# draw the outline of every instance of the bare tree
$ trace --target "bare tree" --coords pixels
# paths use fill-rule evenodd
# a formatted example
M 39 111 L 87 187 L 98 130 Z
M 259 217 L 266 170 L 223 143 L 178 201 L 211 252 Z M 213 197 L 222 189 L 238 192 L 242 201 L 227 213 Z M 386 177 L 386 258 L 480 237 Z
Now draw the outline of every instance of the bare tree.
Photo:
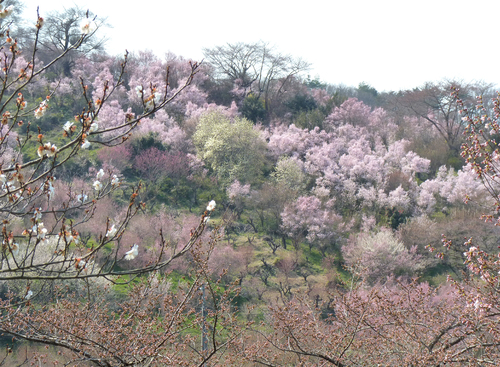
M 271 113 L 273 102 L 285 92 L 287 87 L 297 75 L 309 68 L 310 64 L 302 60 L 279 52 L 268 44 L 263 42 L 249 44 L 245 43 L 228 44 L 210 49 L 204 49 L 204 54 L 207 60 L 215 69 L 214 78 L 224 81 L 228 79 L 243 91 L 244 96 L 252 94 L 263 101 L 265 109 L 268 115 Z
M 65 76 L 70 76 L 74 61 L 78 54 L 87 54 L 96 51 L 102 51 L 107 39 L 100 31 L 104 28 L 109 26 L 106 21 L 106 18 L 99 18 L 91 12 L 76 6 L 60 11 L 54 11 L 48 14 L 44 20 L 44 26 L 38 35 L 38 56 L 42 61 L 47 62 L 55 57 L 65 53 L 65 56 L 58 65 L 60 68 L 59 72 Z M 87 35 L 81 40 L 81 29 L 82 23 L 87 21 L 92 24 Z M 27 45 L 31 45 L 34 41 L 32 38 L 33 32 L 28 32 L 24 41 Z M 78 43 L 80 43 L 78 47 L 73 47 Z
M 462 135 L 465 125 L 460 116 L 459 109 L 455 100 L 451 95 L 452 88 L 460 90 L 460 98 L 465 101 L 472 103 L 477 96 L 483 95 L 491 93 L 492 85 L 481 83 L 469 84 L 458 81 L 450 80 L 445 80 L 439 83 L 427 83 L 422 88 L 418 88 L 411 91 L 405 91 L 393 100 L 394 108 L 401 109 L 404 114 L 412 114 L 421 118 L 428 122 L 438 133 L 445 141 L 451 151 L 458 153 L 462 139 Z

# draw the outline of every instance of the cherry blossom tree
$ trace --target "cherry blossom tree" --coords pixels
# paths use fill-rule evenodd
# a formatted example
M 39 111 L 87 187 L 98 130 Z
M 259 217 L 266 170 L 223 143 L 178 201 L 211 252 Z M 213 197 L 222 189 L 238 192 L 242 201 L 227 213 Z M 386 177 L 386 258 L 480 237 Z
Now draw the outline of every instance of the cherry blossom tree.
M 304 240 L 308 242 L 310 247 L 316 244 L 324 255 L 327 248 L 339 243 L 341 239 L 341 233 L 345 227 L 340 216 L 328 209 L 324 209 L 320 200 L 314 196 L 308 197 L 300 197 L 293 203 L 285 207 L 284 211 L 281 215 L 283 229 L 293 240 L 294 245 L 297 249 L 300 242 Z
M 245 207 L 245 202 L 249 199 L 250 195 L 250 184 L 245 185 L 241 185 L 241 184 L 237 179 L 227 188 L 226 192 L 232 209 L 236 214 L 239 219 Z
M 19 234 L 10 233 L 8 226 L 3 227 L 6 245 L 3 256 L 18 264 L 24 264 L 27 260 L 36 258 L 36 247 L 50 236 L 55 236 L 59 232 L 55 253 L 59 254 L 48 263 L 26 265 L 4 270 L 9 273 L 33 271 L 43 278 L 84 276 L 75 266 L 75 253 L 66 250 L 72 244 L 78 244 L 78 236 L 74 235 L 65 239 L 64 233 L 74 234 L 77 232 L 66 218 L 66 213 L 74 209 L 83 209 L 92 213 L 95 202 L 106 196 L 120 185 L 119 180 L 112 176 L 103 182 L 100 171 L 93 179 L 93 192 L 78 193 L 73 191 L 65 203 L 53 203 L 55 175 L 56 170 L 76 156 L 83 153 L 91 144 L 116 145 L 124 141 L 139 122 L 167 104 L 175 95 L 167 98 L 167 90 L 143 93 L 143 111 L 139 116 L 125 115 L 118 126 L 107 126 L 98 120 L 101 111 L 121 81 L 126 65 L 126 58 L 122 64 L 122 71 L 114 82 L 104 81 L 101 95 L 96 101 L 87 94 L 88 89 L 83 79 L 81 85 L 83 98 L 88 106 L 75 117 L 74 122 L 66 122 L 60 129 L 63 139 L 60 147 L 47 141 L 42 130 L 38 128 L 38 134 L 32 132 L 30 120 L 41 119 L 50 109 L 50 95 L 34 106 L 29 106 L 23 95 L 23 90 L 35 76 L 42 74 L 51 64 L 38 67 L 34 57 L 29 61 L 21 74 L 13 73 L 13 62 L 19 52 L 14 40 L 12 44 L 3 45 L 10 51 L 5 56 L 7 78 L 3 86 L 3 92 L 7 97 L 0 108 L 3 115 L 2 139 L 0 143 L 0 150 L 7 152 L 14 147 L 13 140 L 22 133 L 24 138 L 16 143 L 16 149 L 10 161 L 3 161 L 1 178 L 4 192 L 0 195 L 6 223 L 18 218 L 27 218 L 31 220 L 31 226 L 24 232 L 28 237 L 19 258 L 12 258 L 10 250 L 14 240 Z M 131 216 L 140 209 L 143 204 L 137 201 L 137 187 L 131 191 L 129 210 L 123 225 L 104 224 L 103 230 L 107 235 L 101 237 L 100 243 L 84 256 L 89 261 L 109 243 L 120 236 Z M 48 215 L 56 209 L 53 228 L 43 227 L 44 216 Z M 22 153 L 31 149 L 36 151 L 37 158 L 27 162 L 21 161 Z M 111 272 L 116 259 L 101 267 L 103 275 Z M 86 30 L 83 26 L 79 42 L 75 43 L 70 49 L 76 49 L 87 36 Z M 107 138 L 102 138 L 106 133 L 120 129 L 120 134 Z M 38 17 L 37 32 L 43 27 L 43 20 Z M 191 64 L 193 76 L 197 69 L 197 64 Z
M 491 253 L 481 250 L 471 237 L 464 245 L 466 249 L 462 255 L 467 272 L 462 274 L 460 279 L 448 278 L 449 284 L 435 288 L 417 278 L 410 280 L 391 278 L 368 288 L 366 281 L 358 282 L 355 276 L 336 289 L 324 289 L 323 298 L 335 301 L 321 304 L 304 294 L 278 298 L 270 307 L 265 322 L 252 328 L 255 338 L 239 350 L 242 357 L 260 365 L 277 366 L 298 365 L 371 366 L 375 365 L 396 366 L 444 365 L 455 366 L 471 365 L 478 366 L 498 364 L 499 357 L 499 308 L 498 289 L 500 268 L 497 251 Z M 460 187 L 477 187 L 465 170 L 472 170 L 482 182 L 493 201 L 484 218 L 497 222 L 498 206 L 496 157 L 498 152 L 496 139 L 500 97 L 493 99 L 494 115 L 489 115 L 480 98 L 476 106 L 469 108 L 456 96 L 466 128 L 466 142 L 462 147 L 462 154 L 469 164 L 462 174 L 455 175 L 453 171 L 443 168 L 438 175 L 439 184 L 434 185 L 451 201 L 466 193 Z M 369 271 L 384 257 L 401 256 L 402 261 L 411 267 L 417 259 L 394 238 L 391 232 L 384 230 L 375 235 L 363 234 L 343 249 L 348 264 L 368 264 Z M 444 236 L 442 251 L 429 244 L 429 249 L 440 258 L 454 245 Z M 395 258 L 382 265 L 385 271 L 399 264 Z M 372 252 L 378 241 L 385 243 Z
M 462 147 L 462 155 L 468 164 L 468 168 L 473 172 L 482 184 L 488 195 L 490 200 L 482 217 L 488 222 L 499 223 L 498 214 L 499 209 L 498 190 L 498 167 L 497 163 L 499 154 L 498 143 L 496 137 L 499 132 L 500 100 L 500 93 L 492 101 L 492 110 L 487 109 L 486 101 L 479 95 L 475 105 L 470 106 L 463 100 L 458 88 L 453 90 L 452 95 L 459 107 L 462 121 L 466 124 L 465 131 L 465 141 Z M 476 290 L 465 295 L 469 306 L 482 317 L 489 319 L 496 314 L 500 304 L 498 296 L 499 264 L 497 251 L 488 252 L 484 249 L 480 249 L 472 237 L 464 245 L 469 249 L 463 253 L 465 257 L 465 263 L 471 274 L 466 285 L 454 282 L 459 291 L 463 291 L 469 286 L 473 286 Z M 498 320 L 493 317 L 491 326 L 492 330 L 498 330 Z M 450 248 L 452 244 L 447 238 L 443 238 L 443 242 L 446 248 Z M 430 250 L 437 251 L 432 246 Z M 443 254 L 439 250 L 438 255 Z
M 256 233 L 263 231 L 267 234 L 264 239 L 274 253 L 280 246 L 286 249 L 287 245 L 286 241 L 287 237 L 286 233 L 281 225 L 282 221 L 281 215 L 286 205 L 295 199 L 296 194 L 287 186 L 275 183 L 266 183 L 258 190 L 252 191 L 248 203 L 249 209 L 247 221 Z
M 439 169 L 435 178 L 424 181 L 419 187 L 418 205 L 426 212 L 431 212 L 436 209 L 441 210 L 443 208 L 436 208 L 438 203 L 444 206 L 463 203 L 470 203 L 471 205 L 482 206 L 487 205 L 488 197 L 487 189 L 482 185 L 481 181 L 477 180 L 472 170 L 472 167 L 469 163 L 456 173 L 453 168 L 447 169 L 444 165 Z
M 278 156 L 287 156 L 296 160 L 315 183 L 311 191 L 319 198 L 323 200 L 335 199 L 335 205 L 338 210 L 365 208 L 376 212 L 384 209 L 412 211 L 415 203 L 417 184 L 416 185 L 417 174 L 428 172 L 429 161 L 408 150 L 409 141 L 388 139 L 386 144 L 374 130 L 370 133 L 366 127 L 355 127 L 349 124 L 343 124 L 329 134 L 316 128 L 310 131 L 298 129 L 292 124 L 287 128 L 277 126 L 271 133 L 269 144 L 270 151 Z

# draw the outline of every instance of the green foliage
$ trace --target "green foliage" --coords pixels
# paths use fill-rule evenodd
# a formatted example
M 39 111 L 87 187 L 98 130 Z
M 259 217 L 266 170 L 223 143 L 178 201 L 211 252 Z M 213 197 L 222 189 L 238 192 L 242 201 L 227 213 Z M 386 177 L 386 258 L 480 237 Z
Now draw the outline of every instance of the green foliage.
M 262 231 L 265 233 L 279 236 L 282 235 L 281 224 L 281 214 L 283 211 L 286 204 L 293 199 L 297 192 L 292 190 L 286 186 L 277 184 L 265 183 L 260 190 L 253 195 L 249 205 L 251 209 L 250 217 L 255 227 L 258 231 Z
M 378 91 L 374 88 L 368 84 L 364 82 L 359 83 L 357 90 L 359 94 L 361 92 L 365 93 L 370 94 L 374 97 L 377 97 L 378 95 Z
M 323 124 L 326 114 L 319 109 L 315 109 L 308 111 L 301 111 L 294 116 L 293 122 L 297 127 L 302 128 L 306 128 L 310 130 L 314 129 L 316 126 L 323 130 Z
M 184 274 L 181 273 L 177 271 L 174 270 L 169 272 L 165 275 L 171 285 L 170 287 L 171 287 L 172 292 L 176 292 L 180 286 L 184 286 L 193 281 L 192 280 L 192 279 Z
M 142 282 L 147 278 L 145 276 L 139 277 L 135 277 L 128 275 L 127 275 L 120 278 L 120 282 L 113 284 L 113 287 L 114 295 L 122 299 L 126 299 L 127 296 L 130 292 L 134 285 L 140 284 Z
M 226 187 L 237 179 L 242 183 L 251 183 L 257 181 L 262 174 L 265 162 L 266 143 L 261 137 L 259 131 L 254 129 L 252 122 L 244 118 L 235 118 L 233 122 L 227 117 L 219 113 L 211 113 L 201 117 L 195 133 L 193 137 L 193 141 L 197 149 L 198 156 L 212 169 L 222 186 Z
M 130 200 L 130 194 L 129 192 L 127 193 L 124 187 L 122 186 L 121 186 L 115 190 L 111 195 L 111 198 L 114 200 L 112 201 L 116 203 L 119 205 L 126 205 Z
M 241 114 L 247 119 L 255 123 L 259 121 L 264 121 L 266 117 L 266 111 L 264 102 L 257 96 L 253 94 L 249 94 L 244 100 L 242 105 L 240 109 Z
M 136 155 L 140 152 L 154 147 L 161 151 L 165 151 L 167 150 L 163 144 L 158 140 L 157 140 L 155 135 L 152 133 L 149 134 L 133 140 L 132 146 L 134 150 L 134 154 Z
M 195 189 L 194 185 L 185 178 L 182 179 L 177 182 L 169 177 L 164 177 L 157 186 L 159 186 L 157 192 L 156 199 L 163 203 L 169 204 L 178 207 L 185 206 L 192 207 L 194 203 L 195 197 Z
M 207 98 L 208 102 L 217 104 L 218 105 L 230 106 L 235 99 L 235 95 L 231 92 L 234 87 L 234 85 L 232 81 L 228 79 L 223 79 L 217 81 L 211 78 L 207 78 L 201 85 L 202 89 L 207 93 Z
M 78 155 L 74 157 L 61 167 L 59 171 L 59 178 L 65 178 L 69 179 L 73 177 L 83 177 L 87 174 L 90 167 L 96 166 L 97 156 L 97 151 L 92 149 L 92 145 L 89 149 L 82 152 Z
M 464 159 L 459 156 L 450 156 L 447 161 L 447 163 L 446 165 L 455 169 L 455 171 L 461 170 L 463 168 L 464 164 Z
M 446 165 L 449 167 L 448 162 L 451 155 L 451 151 L 447 145 L 442 143 L 442 140 L 435 138 L 432 139 L 424 134 L 416 135 L 402 134 L 397 138 L 411 139 L 411 145 L 409 146 L 409 150 L 413 151 L 422 157 L 430 160 L 431 164 L 429 170 L 431 172 L 437 172 L 441 166 Z
M 198 194 L 198 202 L 205 203 L 205 202 L 209 202 L 212 200 L 216 201 L 217 203 L 221 203 L 225 201 L 226 197 L 226 196 L 225 192 L 220 189 L 217 185 L 211 185 L 209 186 L 208 186 Z
M 307 247 L 306 251 L 307 253 L 306 257 L 307 256 L 306 260 L 313 266 L 316 268 L 320 268 L 322 266 L 322 262 L 324 258 L 323 254 L 317 249 L 313 247 L 314 248 L 309 249 L 309 247 Z M 338 249 L 335 250 L 338 252 Z
M 340 107 L 349 97 L 349 96 L 337 90 L 332 95 L 331 99 L 332 105 L 331 109 L 333 110 L 334 107 Z
M 401 224 L 405 223 L 406 219 L 410 217 L 409 213 L 402 210 L 394 209 L 390 209 L 387 214 L 391 228 L 396 230 Z
M 307 79 L 304 84 L 309 88 L 314 89 L 325 89 L 327 86 L 327 84 L 320 81 L 318 77 L 316 77 L 312 81 L 308 75 Z
M 317 108 L 316 102 L 312 96 L 305 94 L 295 94 L 292 98 L 285 102 L 285 105 L 295 114 L 305 111 L 309 111 L 313 110 Z
M 358 85 L 357 92 L 357 98 L 362 101 L 366 104 L 370 106 L 374 107 L 378 106 L 379 94 L 377 90 L 368 84 L 364 82 L 362 82 Z

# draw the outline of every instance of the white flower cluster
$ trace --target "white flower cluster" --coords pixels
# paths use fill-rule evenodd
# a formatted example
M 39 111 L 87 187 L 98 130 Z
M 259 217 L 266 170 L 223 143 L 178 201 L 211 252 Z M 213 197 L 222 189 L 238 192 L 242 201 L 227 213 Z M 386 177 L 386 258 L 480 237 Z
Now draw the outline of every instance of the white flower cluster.
M 87 35 L 93 32 L 97 29 L 97 26 L 95 22 L 88 18 L 86 18 L 82 20 L 80 24 L 80 29 L 82 34 Z
M 105 236 L 105 237 L 110 238 L 114 237 L 116 234 L 118 230 L 115 226 L 114 223 L 108 230 Z
M 39 239 L 43 241 L 45 241 L 47 240 L 46 236 L 47 236 L 48 231 L 44 226 L 43 222 L 39 222 L 34 224 L 31 230 L 31 234 L 36 235 L 37 239 Z
M 213 200 L 211 200 L 207 206 L 206 209 L 208 211 L 208 215 L 204 218 L 204 223 L 208 223 L 208 222 L 210 219 L 210 213 L 214 210 L 216 206 L 216 202 Z
M 76 196 L 76 200 L 81 203 L 85 203 L 88 199 L 88 196 L 82 193 L 83 194 L 80 194 Z
M 100 181 L 103 177 L 105 173 L 103 169 L 101 168 L 98 172 L 96 176 L 96 180 L 93 182 L 93 186 L 95 191 L 100 191 L 103 189 L 103 185 L 101 181 Z M 116 174 L 111 175 L 111 184 L 112 186 L 116 186 L 120 184 L 120 180 Z
M 143 88 L 140 84 L 139 86 L 136 86 L 135 89 L 136 93 L 139 98 L 142 98 L 143 94 Z
M 146 108 L 151 109 L 149 108 L 154 108 L 154 106 L 160 104 L 162 99 L 162 95 L 163 94 L 156 92 L 144 100 L 146 107 Z
M 13 52 L 15 52 L 19 50 L 17 40 L 10 37 L 7 37 L 6 42 L 8 44 L 10 44 L 10 50 Z
M 34 209 L 33 218 L 35 222 L 37 222 L 42 219 L 42 209 L 41 207 Z
M 104 170 L 101 168 L 98 172 L 96 176 L 97 179 L 94 181 L 93 186 L 95 191 L 101 191 L 103 187 L 103 185 L 100 181 L 104 175 Z
M 138 86 L 135 88 L 136 92 L 136 93 L 139 98 L 143 98 L 144 104 L 145 102 L 145 107 L 148 109 L 154 108 L 154 106 L 160 104 L 162 101 L 163 96 L 162 94 L 158 92 L 154 92 L 156 88 L 153 88 L 153 94 L 148 97 L 144 98 L 144 90 L 142 86 Z
M 100 191 L 102 190 L 103 186 L 103 185 L 99 180 L 95 180 L 93 183 L 94 190 L 99 192 Z
M 60 232 L 57 238 L 58 240 L 62 238 L 63 238 L 66 244 L 71 244 L 69 243 L 74 242 L 77 246 L 80 242 L 80 238 L 79 235 L 77 231 L 73 230 L 72 232 L 68 231 Z
M 81 147 L 81 149 L 88 149 L 90 146 L 90 142 L 85 138 L 87 137 L 85 133 L 83 136 L 83 141 Z M 92 122 L 89 127 L 89 132 L 92 133 L 97 131 L 99 126 L 97 122 Z
M 56 146 L 54 145 L 49 142 L 40 147 L 39 145 L 37 152 L 38 156 L 41 158 L 44 156 L 51 157 L 55 156 L 58 150 Z
M 40 29 L 44 24 L 45 22 L 43 18 L 41 17 L 39 17 L 36 24 L 36 28 Z
M 206 209 L 206 210 L 210 212 L 214 210 L 216 206 L 216 202 L 213 200 L 211 200 L 208 205 Z
M 47 99 L 41 102 L 39 106 L 35 111 L 34 114 L 35 118 L 39 119 L 45 114 L 48 107 L 48 97 Z
M 11 242 L 9 241 L 10 250 L 13 256 L 16 257 L 19 253 L 19 244 L 16 242 Z
M 3 19 L 4 19 L 12 14 L 14 9 L 14 6 L 12 5 L 8 6 L 4 10 L 2 5 L 0 5 L 0 18 Z
M 24 100 L 24 96 L 19 92 L 17 97 L 16 102 L 17 105 L 20 110 L 24 110 L 26 108 L 27 104 L 28 103 Z M 24 71 L 21 71 L 21 75 L 23 72 Z
M 476 296 L 473 303 L 470 301 L 466 302 L 468 303 L 467 306 L 471 308 L 473 307 L 475 312 L 478 313 L 483 314 L 492 307 L 492 305 L 488 303 L 483 302 L 479 297 L 480 296 Z
M 478 248 L 474 246 L 471 246 L 469 249 L 469 251 L 463 252 L 463 255 L 469 259 L 470 260 L 473 256 L 477 255 Z
M 138 245 L 136 244 L 134 244 L 132 248 L 128 251 L 125 254 L 124 259 L 127 260 L 133 260 L 138 254 Z
M 54 198 L 55 194 L 55 189 L 53 185 L 53 181 L 55 180 L 55 177 L 50 177 L 44 185 L 45 187 L 45 189 L 48 195 L 50 200 L 51 200 Z
M 15 191 L 17 190 L 16 183 L 19 183 L 19 177 L 15 176 L 10 179 L 9 180 L 5 174 L 1 174 L 0 177 L 0 181 L 2 184 L 2 189 L 4 192 L 9 194 L 9 200 L 12 201 L 16 201 L 21 198 L 22 199 L 20 191 Z
M 19 243 L 15 242 L 14 241 L 14 237 L 12 233 L 8 236 L 7 242 L 9 249 L 13 256 L 15 257 L 18 255 L 19 251 Z
M 23 235 L 28 236 L 36 236 L 36 238 L 42 242 L 46 243 L 48 242 L 48 238 L 47 237 L 48 231 L 44 226 L 43 222 L 41 222 L 42 216 L 42 208 L 35 208 L 33 215 L 32 222 L 33 220 L 34 224 L 30 229 L 26 229 L 23 231 Z
M 82 270 L 85 272 L 87 272 L 88 268 L 93 266 L 93 261 L 89 263 L 84 260 L 80 257 L 74 259 L 75 261 L 75 265 L 74 265 L 76 270 Z
M 64 132 L 69 135 L 75 130 L 75 126 L 72 122 L 68 121 L 64 124 L 63 128 Z

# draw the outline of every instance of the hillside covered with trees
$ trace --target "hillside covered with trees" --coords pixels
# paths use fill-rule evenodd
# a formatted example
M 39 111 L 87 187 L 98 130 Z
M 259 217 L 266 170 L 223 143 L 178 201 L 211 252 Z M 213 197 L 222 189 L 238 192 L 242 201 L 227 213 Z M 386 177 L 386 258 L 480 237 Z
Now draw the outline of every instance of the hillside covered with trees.
M 452 80 L 433 81 L 410 90 L 380 92 L 364 82 L 357 86 L 330 85 L 307 75 L 309 64 L 265 43 L 230 43 L 205 50 L 203 63 L 170 54 L 160 57 L 150 50 L 117 56 L 106 53 L 105 22 L 78 7 L 32 19 L 21 19 L 17 1 L 1 3 L 0 103 L 0 214 L 2 221 L 0 283 L 0 328 L 4 353 L 0 355 L 2 365 L 139 366 L 482 366 L 500 364 L 499 284 L 500 278 L 498 212 L 500 207 L 498 179 L 500 98 L 493 85 Z

